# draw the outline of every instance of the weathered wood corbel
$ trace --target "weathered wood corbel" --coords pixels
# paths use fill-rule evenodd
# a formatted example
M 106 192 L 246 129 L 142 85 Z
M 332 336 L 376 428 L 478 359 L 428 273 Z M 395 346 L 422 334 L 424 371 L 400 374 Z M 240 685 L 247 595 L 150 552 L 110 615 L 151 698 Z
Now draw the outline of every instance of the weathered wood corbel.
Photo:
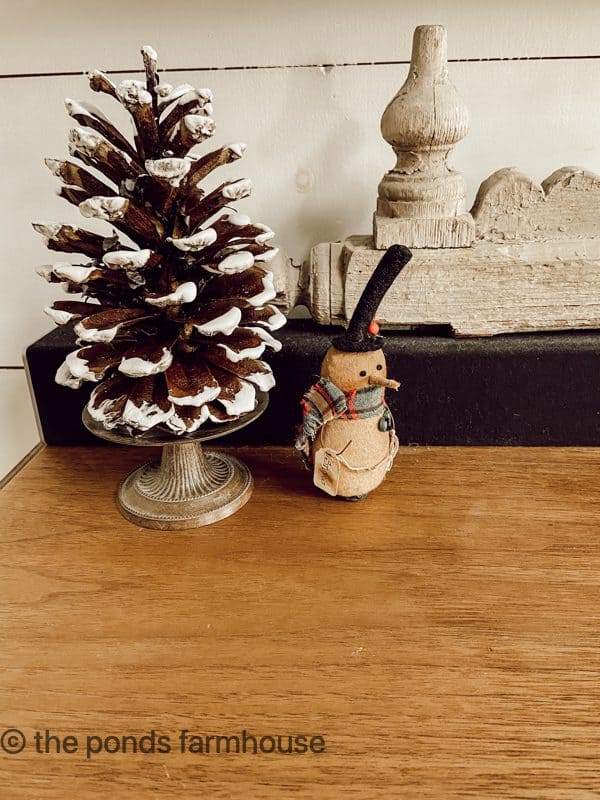
M 432 325 L 448 325 L 456 335 L 466 336 L 600 327 L 600 177 L 579 167 L 563 167 L 539 185 L 513 167 L 499 170 L 482 182 L 470 214 L 464 210 L 465 185 L 462 176 L 448 165 L 448 157 L 455 143 L 468 132 L 468 112 L 447 77 L 445 29 L 440 26 L 421 26 L 415 31 L 409 77 L 383 114 L 381 131 L 396 153 L 397 164 L 380 182 L 372 236 L 351 236 L 343 242 L 325 243 L 313 247 L 309 261 L 298 274 L 283 258 L 274 266 L 281 305 L 288 309 L 306 304 L 315 320 L 324 324 L 346 323 L 383 250 L 397 242 L 412 247 L 413 257 L 379 308 L 378 321 L 392 328 Z

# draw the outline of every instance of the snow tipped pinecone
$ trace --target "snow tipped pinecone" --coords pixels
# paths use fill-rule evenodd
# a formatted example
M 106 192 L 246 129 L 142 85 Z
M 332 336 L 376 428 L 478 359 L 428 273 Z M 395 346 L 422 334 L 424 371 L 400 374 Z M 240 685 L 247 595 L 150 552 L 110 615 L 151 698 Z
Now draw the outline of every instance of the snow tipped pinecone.
M 123 426 L 133 433 L 161 425 L 178 435 L 196 430 L 204 421 L 225 422 L 255 409 L 257 389 L 267 392 L 275 384 L 271 369 L 261 358 L 266 348 L 280 350 L 281 344 L 269 333 L 285 324 L 285 318 L 271 302 L 275 297 L 273 274 L 262 267 L 278 252 L 268 243 L 274 232 L 230 208 L 232 202 L 249 196 L 252 184 L 246 179 L 229 180 L 206 194 L 200 184 L 216 168 L 241 158 L 246 145 L 232 144 L 197 157 L 189 151 L 214 133 L 210 90 L 159 84 L 154 49 L 142 48 L 147 81 L 126 80 L 116 86 L 99 70 L 89 75 L 91 89 L 113 96 L 130 112 L 135 129 L 134 146 L 92 105 L 66 100 L 67 111 L 79 125 L 69 132 L 69 152 L 78 162 L 47 159 L 48 168 L 64 183 L 58 194 L 79 207 L 83 216 L 109 221 L 127 240 L 122 242 L 115 230 L 104 236 L 71 225 L 33 223 L 51 250 L 85 255 L 85 264 L 55 263 L 38 270 L 49 281 L 63 283 L 68 293 L 82 293 L 83 301 L 58 301 L 45 310 L 58 325 L 73 322 L 80 347 L 69 354 L 55 376 L 59 384 L 78 389 L 84 380 L 97 383 L 87 406 L 91 416 L 108 428 Z

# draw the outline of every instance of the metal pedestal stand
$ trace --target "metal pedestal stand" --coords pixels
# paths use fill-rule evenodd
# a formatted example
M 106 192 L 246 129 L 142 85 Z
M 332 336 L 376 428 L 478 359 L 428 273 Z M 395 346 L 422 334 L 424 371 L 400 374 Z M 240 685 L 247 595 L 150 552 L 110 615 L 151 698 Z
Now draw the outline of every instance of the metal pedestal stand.
M 237 420 L 221 424 L 204 424 L 196 433 L 179 437 L 153 429 L 136 437 L 114 430 L 108 430 L 92 419 L 85 408 L 81 417 L 87 429 L 98 437 L 114 443 L 140 447 L 162 446 L 161 462 L 149 462 L 134 471 L 121 482 L 117 496 L 117 505 L 123 516 L 134 524 L 151 529 L 171 530 L 201 527 L 232 515 L 249 500 L 252 494 L 253 480 L 248 468 L 237 459 L 222 452 L 203 451 L 202 442 L 222 437 L 249 424 L 263 413 L 268 404 L 268 395 L 260 392 L 256 409 Z

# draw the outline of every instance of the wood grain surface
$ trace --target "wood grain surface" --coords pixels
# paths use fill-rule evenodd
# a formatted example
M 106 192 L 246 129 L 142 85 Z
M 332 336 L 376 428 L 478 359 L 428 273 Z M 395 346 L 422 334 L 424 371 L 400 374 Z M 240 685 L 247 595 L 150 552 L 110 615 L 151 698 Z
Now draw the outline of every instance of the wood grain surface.
M 0 492 L 0 729 L 21 728 L 28 742 L 19 754 L 0 753 L 0 794 L 4 800 L 64 800 L 68 798 L 253 798 L 359 799 L 392 798 L 534 798 L 538 800 L 584 800 L 600 796 L 600 560 L 599 513 L 600 453 L 593 449 L 403 448 L 389 479 L 361 505 L 320 496 L 292 452 L 281 449 L 237 449 L 256 477 L 252 501 L 234 517 L 198 531 L 166 533 L 138 529 L 120 518 L 112 501 L 118 479 L 148 456 L 137 448 L 44 449 Z M 179 753 L 179 730 L 199 735 L 322 735 L 324 753 L 289 754 Z M 171 737 L 172 753 L 84 753 L 86 736 L 141 736 L 152 731 Z M 77 752 L 36 753 L 33 734 L 44 730 L 78 739 Z

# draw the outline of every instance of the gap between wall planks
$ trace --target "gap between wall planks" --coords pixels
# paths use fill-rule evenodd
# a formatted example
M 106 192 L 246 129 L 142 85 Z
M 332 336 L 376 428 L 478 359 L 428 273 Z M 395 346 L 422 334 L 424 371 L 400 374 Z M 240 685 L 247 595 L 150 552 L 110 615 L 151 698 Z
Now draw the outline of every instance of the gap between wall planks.
M 159 74 L 167 74 L 175 72 L 204 72 L 227 71 L 263 70 L 326 69 L 368 66 L 396 66 L 409 65 L 411 60 L 378 60 L 372 61 L 290 64 L 215 66 L 185 67 L 175 67 L 164 69 L 159 69 Z M 590 54 L 588 55 L 523 56 L 503 57 L 498 56 L 486 57 L 449 58 L 447 63 L 459 63 L 541 61 L 600 60 L 600 54 Z M 31 73 L 12 73 L 0 74 L 0 79 L 70 77 L 82 75 L 86 75 L 88 71 L 59 71 L 57 72 Z M 142 74 L 141 69 L 109 69 L 104 72 L 109 75 L 134 74 Z

